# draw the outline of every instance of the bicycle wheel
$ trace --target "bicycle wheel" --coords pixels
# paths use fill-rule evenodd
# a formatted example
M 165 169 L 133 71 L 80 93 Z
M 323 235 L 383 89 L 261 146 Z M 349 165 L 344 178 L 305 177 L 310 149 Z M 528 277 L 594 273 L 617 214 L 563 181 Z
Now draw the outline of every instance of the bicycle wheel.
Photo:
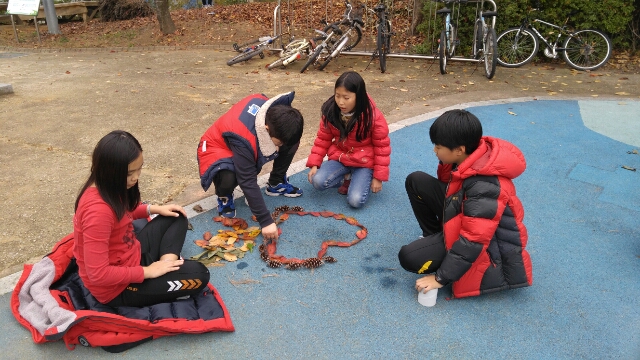
M 530 62 L 537 54 L 539 47 L 539 42 L 536 36 L 526 29 L 514 28 L 510 28 L 499 34 L 496 41 L 497 43 L 497 61 L 499 65 L 506 67 L 513 68 L 522 66 Z
M 441 74 L 446 74 L 447 58 L 447 50 L 446 52 L 447 44 L 446 32 L 444 29 L 441 33 L 440 37 L 440 41 L 439 45 L 438 52 L 440 71 Z
M 301 68 L 300 73 L 304 73 L 305 70 L 312 64 L 316 61 L 320 54 L 323 50 L 323 45 L 318 45 L 315 50 L 310 56 L 304 66 Z
M 603 33 L 597 30 L 581 30 L 576 32 L 565 40 L 564 44 L 563 59 L 573 68 L 579 70 L 594 70 L 606 64 L 612 52 L 612 47 L 610 39 Z
M 487 30 L 487 34 L 485 39 L 483 51 L 485 70 L 485 75 L 488 79 L 492 79 L 495 74 L 497 63 L 497 56 L 496 51 L 497 47 L 496 34 L 494 29 L 490 27 Z
M 234 57 L 227 62 L 227 65 L 231 66 L 240 62 L 248 60 L 257 55 L 262 53 L 264 50 L 264 48 L 260 47 L 259 48 L 245 52 L 235 57 Z
M 388 22 L 384 21 L 383 23 L 382 20 L 378 27 L 377 40 L 377 50 L 379 57 L 381 73 L 385 73 L 386 69 L 386 56 L 389 52 L 390 34 L 390 28 Z
M 472 45 L 472 56 L 477 60 L 482 57 L 481 52 L 483 48 L 483 39 L 482 28 L 483 28 L 481 20 L 477 19 L 474 27 L 474 31 Z
M 362 37 L 362 31 L 360 27 L 356 26 L 355 25 L 352 29 L 356 31 L 354 36 L 353 31 L 352 32 L 349 37 L 349 41 L 345 46 L 343 50 L 344 51 L 349 51 L 358 45 Z

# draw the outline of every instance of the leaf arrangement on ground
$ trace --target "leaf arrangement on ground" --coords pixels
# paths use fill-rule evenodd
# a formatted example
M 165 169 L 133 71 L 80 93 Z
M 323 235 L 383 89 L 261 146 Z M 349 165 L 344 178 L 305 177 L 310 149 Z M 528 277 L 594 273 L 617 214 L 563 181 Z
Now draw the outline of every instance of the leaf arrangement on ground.
M 205 249 L 205 251 L 190 258 L 193 260 L 197 260 L 207 265 L 211 265 L 224 260 L 232 262 L 244 257 L 247 251 L 252 252 L 255 243 L 255 239 L 261 232 L 259 227 L 249 227 L 245 220 L 237 218 L 214 217 L 213 221 L 220 222 L 225 226 L 233 230 L 219 229 L 215 235 L 208 231 L 203 234 L 203 239 L 195 240 L 195 244 Z M 242 239 L 242 244 L 239 243 Z
M 269 267 L 274 268 L 278 268 L 283 267 L 290 270 L 296 270 L 303 267 L 310 269 L 321 267 L 325 263 L 333 263 L 337 261 L 334 257 L 326 256 L 327 249 L 331 246 L 345 247 L 349 247 L 356 244 L 366 238 L 368 232 L 366 228 L 358 222 L 355 218 L 327 211 L 315 212 L 304 211 L 301 207 L 296 206 L 291 208 L 287 206 L 281 206 L 276 208 L 272 215 L 277 225 L 289 219 L 290 215 L 296 215 L 303 216 L 310 215 L 316 217 L 332 218 L 343 221 L 360 229 L 356 233 L 356 238 L 351 241 L 347 241 L 327 240 L 322 242 L 321 248 L 318 252 L 317 257 L 304 259 L 294 258 L 286 258 L 285 256 L 276 254 L 277 250 L 277 241 L 268 240 L 263 238 L 263 243 L 259 247 L 261 259 L 266 262 Z M 283 233 L 279 228 L 279 234 Z

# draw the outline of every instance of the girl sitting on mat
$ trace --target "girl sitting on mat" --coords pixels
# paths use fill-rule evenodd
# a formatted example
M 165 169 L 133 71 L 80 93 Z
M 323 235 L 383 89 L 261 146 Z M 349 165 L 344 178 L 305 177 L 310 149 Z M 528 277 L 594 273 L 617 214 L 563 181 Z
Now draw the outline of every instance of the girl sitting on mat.
M 367 93 L 364 80 L 357 72 L 349 71 L 342 74 L 336 81 L 334 93 L 322 106 L 322 119 L 310 154 L 306 165 L 310 168 L 308 179 L 315 189 L 321 190 L 337 187 L 340 194 L 347 195 L 347 202 L 354 208 L 361 208 L 366 202 L 370 192 L 377 193 L 382 189 L 382 182 L 389 180 L 389 167 L 391 150 L 388 127 L 384 116 Z M 324 155 L 328 155 L 328 160 L 323 162 Z
M 209 273 L 206 267 L 199 262 L 181 260 L 180 253 L 185 239 L 188 223 L 184 209 L 178 205 L 149 205 L 141 203 L 138 181 L 143 164 L 143 153 L 139 142 L 128 132 L 116 130 L 103 137 L 93 150 L 91 172 L 75 202 L 74 233 L 75 244 L 73 253 L 79 269 L 79 275 L 85 286 L 98 301 L 113 307 L 126 306 L 142 307 L 198 294 L 209 283 Z M 147 218 L 153 214 L 159 214 L 136 234 L 132 222 L 136 219 Z

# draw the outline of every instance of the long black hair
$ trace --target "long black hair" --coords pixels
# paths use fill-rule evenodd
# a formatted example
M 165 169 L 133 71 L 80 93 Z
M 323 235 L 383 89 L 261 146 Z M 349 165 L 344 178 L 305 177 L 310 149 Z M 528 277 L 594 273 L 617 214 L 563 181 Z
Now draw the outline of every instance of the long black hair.
M 367 94 L 364 80 L 356 71 L 347 71 L 338 78 L 335 84 L 334 91 L 339 87 L 343 87 L 348 91 L 356 94 L 356 102 L 353 115 L 346 125 L 341 121 L 341 112 L 335 100 L 335 94 L 328 99 L 322 106 L 321 110 L 323 117 L 324 125 L 328 126 L 329 123 L 336 127 L 340 132 L 340 140 L 345 139 L 349 133 L 356 127 L 356 140 L 360 142 L 368 137 L 373 125 L 373 108 Z
M 75 203 L 76 211 L 82 195 L 88 187 L 94 184 L 103 200 L 112 208 L 119 221 L 124 215 L 125 211 L 133 211 L 140 202 L 140 194 L 137 182 L 133 187 L 127 189 L 128 165 L 139 157 L 142 152 L 141 146 L 134 136 L 125 131 L 115 130 L 104 136 L 98 143 L 93 151 L 91 171 L 90 175 L 79 193 Z

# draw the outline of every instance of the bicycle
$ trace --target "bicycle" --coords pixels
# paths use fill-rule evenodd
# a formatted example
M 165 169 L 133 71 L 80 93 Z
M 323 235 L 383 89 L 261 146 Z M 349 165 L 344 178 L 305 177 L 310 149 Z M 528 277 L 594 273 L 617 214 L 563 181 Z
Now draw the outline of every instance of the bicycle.
M 451 22 L 451 14 L 455 9 L 455 5 L 458 4 L 458 16 L 459 14 L 461 2 L 466 4 L 467 0 L 432 0 L 435 2 L 441 2 L 445 4 L 445 7 L 436 11 L 435 15 L 443 15 L 444 26 L 444 30 L 441 31 L 437 53 L 439 60 L 440 73 L 444 75 L 446 72 L 447 60 L 454 56 L 456 47 L 459 43 L 459 39 L 457 37 L 457 26 Z M 453 3 L 452 9 L 447 8 L 447 3 Z
M 270 70 L 280 66 L 284 67 L 293 62 L 309 55 L 309 54 L 314 48 L 313 43 L 306 39 L 302 39 L 298 40 L 294 40 L 285 46 L 285 47 L 281 54 L 279 59 L 266 66 Z
M 303 67 L 300 72 L 302 73 L 312 64 L 316 64 L 321 61 L 322 62 L 318 69 L 323 70 L 333 58 L 343 51 L 348 51 L 358 44 L 362 36 L 362 31 L 361 27 L 365 25 L 360 18 L 351 19 L 352 6 L 348 0 L 345 0 L 346 11 L 341 20 L 330 24 L 323 20 L 322 22 L 325 26 L 324 31 L 313 30 L 320 35 L 313 40 L 322 42 L 316 46 L 315 50 L 311 55 Z M 344 32 L 339 26 L 342 26 L 348 26 Z M 341 36 L 336 40 L 336 36 Z
M 557 59 L 560 53 L 567 64 L 571 67 L 578 70 L 595 70 L 606 64 L 612 53 L 612 45 L 610 39 L 602 31 L 591 29 L 572 31 L 567 26 L 570 17 L 576 13 L 572 12 L 567 17 L 563 25 L 559 26 L 536 18 L 531 22 L 527 13 L 520 26 L 505 30 L 497 38 L 499 53 L 498 62 L 501 66 L 513 68 L 522 66 L 533 60 L 539 50 L 540 43 L 539 39 L 545 44 L 544 55 L 550 58 Z M 532 22 L 543 24 L 559 31 L 553 44 L 551 39 L 547 39 L 533 26 Z M 557 46 L 563 37 L 565 37 L 561 47 Z M 528 12 L 539 11 L 537 7 Z
M 497 16 L 496 5 L 493 0 L 481 0 L 476 10 L 477 14 L 474 26 L 474 32 L 472 44 L 472 55 L 476 60 L 480 60 L 484 63 L 485 75 L 489 80 L 494 77 L 498 59 L 497 38 L 495 30 L 495 19 Z M 494 10 L 490 11 L 484 11 L 484 5 L 485 1 L 491 4 Z M 490 25 L 486 19 L 491 19 Z
M 381 72 L 385 74 L 386 68 L 386 56 L 390 53 L 391 37 L 396 34 L 392 30 L 391 21 L 388 19 L 389 15 L 386 10 L 387 8 L 383 1 L 382 1 L 372 9 L 368 10 L 375 13 L 378 19 L 376 25 L 377 32 L 376 41 L 376 49 L 371 58 L 370 63 L 376 56 L 379 59 Z
M 291 35 L 289 21 L 287 21 L 287 27 L 288 31 L 273 37 L 269 36 L 262 37 L 256 40 L 251 41 L 241 45 L 235 43 L 232 45 L 235 51 L 240 52 L 240 54 L 227 61 L 227 65 L 230 66 L 243 61 L 246 61 L 257 55 L 262 59 L 264 58 L 264 51 L 270 48 L 271 45 L 286 35 Z M 290 36 L 289 42 L 293 41 L 293 36 Z

